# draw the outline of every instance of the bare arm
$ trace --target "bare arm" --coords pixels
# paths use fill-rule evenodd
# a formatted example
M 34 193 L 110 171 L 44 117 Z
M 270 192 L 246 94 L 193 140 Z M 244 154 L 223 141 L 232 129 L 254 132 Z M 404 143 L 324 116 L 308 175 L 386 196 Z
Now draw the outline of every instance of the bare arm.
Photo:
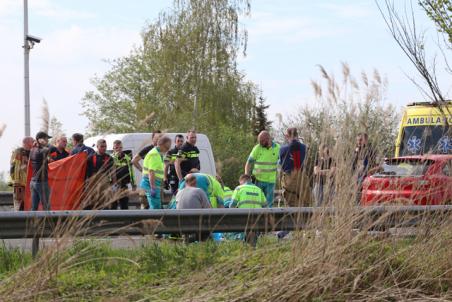
M 247 161 L 245 167 L 245 174 L 250 175 L 251 175 L 253 167 L 253 163 L 252 163 L 249 161 Z
M 133 158 L 131 162 L 132 162 L 133 166 L 137 168 L 140 171 L 142 171 L 142 167 L 139 162 L 143 159 L 142 158 L 139 154 L 136 154 Z
M 181 163 L 182 159 L 178 158 L 177 160 L 176 158 L 175 165 L 176 173 L 180 181 L 183 179 L 180 163 Z
M 153 189 L 155 189 L 156 188 L 155 183 L 155 172 L 151 170 L 150 170 L 148 175 L 149 175 L 150 188 Z
M 170 162 L 166 161 L 165 160 L 164 167 L 164 182 L 168 181 L 168 177 Z

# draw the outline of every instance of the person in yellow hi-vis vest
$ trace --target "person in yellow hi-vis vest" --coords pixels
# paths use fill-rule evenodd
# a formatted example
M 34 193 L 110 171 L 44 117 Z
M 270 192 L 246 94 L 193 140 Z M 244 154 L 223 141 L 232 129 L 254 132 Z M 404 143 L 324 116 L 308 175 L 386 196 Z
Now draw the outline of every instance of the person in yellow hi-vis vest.
M 13 194 L 14 210 L 19 211 L 24 211 L 24 206 L 25 190 L 27 179 L 27 170 L 29 158 L 30 151 L 33 145 L 34 141 L 33 137 L 25 137 L 22 142 L 22 147 L 15 149 L 12 154 L 10 162 L 10 182 L 13 187 Z
M 240 186 L 236 187 L 232 195 L 232 200 L 231 207 L 240 208 L 265 208 L 267 205 L 267 201 L 265 196 L 262 190 L 257 186 L 251 182 L 251 177 L 245 174 L 240 176 L 239 180 Z
M 147 154 L 144 159 L 143 166 L 143 176 L 141 182 L 140 187 L 145 190 L 150 209 L 162 209 L 161 200 L 161 189 L 163 184 L 164 172 L 164 156 L 171 146 L 171 140 L 168 136 L 163 136 L 158 139 L 157 147 L 155 147 L 150 151 Z
M 268 131 L 261 131 L 258 136 L 258 144 L 252 149 L 245 166 L 245 175 L 253 175 L 256 179 L 256 184 L 264 193 L 269 207 L 273 206 L 275 184 L 277 179 L 277 168 L 279 157 L 280 145 L 273 142 L 271 137 Z

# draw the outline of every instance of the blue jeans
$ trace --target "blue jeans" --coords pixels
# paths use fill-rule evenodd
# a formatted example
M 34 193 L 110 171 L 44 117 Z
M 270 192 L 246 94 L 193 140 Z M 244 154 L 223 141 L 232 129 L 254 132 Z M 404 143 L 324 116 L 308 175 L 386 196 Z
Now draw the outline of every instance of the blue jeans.
M 263 192 L 266 197 L 268 207 L 271 208 L 273 205 L 274 195 L 275 183 L 270 183 L 266 182 L 256 181 L 256 186 L 258 186 Z
M 148 201 L 149 207 L 149 209 L 160 209 L 162 208 L 161 203 L 161 189 L 160 185 L 161 185 L 160 181 L 156 180 L 155 182 L 156 188 L 156 196 L 152 198 L 150 191 L 151 190 L 149 181 L 149 177 L 145 176 L 143 176 L 141 180 L 140 187 L 145 190 L 145 193 Z
M 31 210 L 33 211 L 37 211 L 39 206 L 39 201 L 40 203 L 41 201 L 43 210 L 48 211 L 50 211 L 50 189 L 48 183 L 49 182 L 45 182 L 31 181 L 30 184 L 32 206 Z

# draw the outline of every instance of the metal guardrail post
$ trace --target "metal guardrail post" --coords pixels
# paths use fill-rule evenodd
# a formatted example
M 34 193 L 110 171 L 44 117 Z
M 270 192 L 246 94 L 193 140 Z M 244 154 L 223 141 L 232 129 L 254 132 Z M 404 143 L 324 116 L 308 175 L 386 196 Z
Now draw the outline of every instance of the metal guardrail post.
M 32 239 L 32 258 L 36 258 L 38 251 L 39 253 L 39 248 L 40 238 L 37 236 Z
M 102 236 L 137 235 L 174 233 L 187 234 L 200 232 L 255 232 L 288 231 L 303 229 L 310 225 L 311 218 L 320 217 L 324 215 L 335 215 L 341 210 L 332 208 L 320 208 L 302 207 L 300 208 L 243 209 L 204 209 L 182 210 L 116 210 L 84 211 L 16 212 L 6 211 L 0 212 L 0 239 L 27 238 L 34 238 L 33 248 L 37 251 L 39 247 L 39 238 L 45 238 L 57 236 L 63 234 L 70 234 L 74 236 Z M 445 206 L 413 206 L 399 207 L 389 206 L 367 207 L 358 207 L 346 210 L 355 212 L 358 218 L 354 224 L 357 228 L 366 229 L 380 226 L 386 228 L 405 226 L 415 226 L 424 221 L 435 224 L 444 217 L 448 219 L 452 216 L 452 205 Z

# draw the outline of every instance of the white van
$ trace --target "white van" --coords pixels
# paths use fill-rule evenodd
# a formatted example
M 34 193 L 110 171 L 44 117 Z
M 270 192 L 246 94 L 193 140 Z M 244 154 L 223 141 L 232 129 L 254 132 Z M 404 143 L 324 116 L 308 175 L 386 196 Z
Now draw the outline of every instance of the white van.
M 116 140 L 121 140 L 123 145 L 123 151 L 130 155 L 132 158 L 144 148 L 152 143 L 152 133 L 125 133 L 121 134 L 113 134 L 101 135 L 88 138 L 84 141 L 86 146 L 93 147 L 96 151 L 96 144 L 97 140 L 102 138 L 106 140 L 107 144 L 107 152 L 111 154 L 112 152 L 113 142 Z M 216 176 L 216 171 L 214 158 L 210 142 L 206 135 L 197 133 L 197 141 L 196 145 L 200 152 L 200 160 L 201 172 L 215 176 Z M 186 140 L 186 133 L 165 133 L 165 135 L 171 138 L 172 142 L 172 147 L 174 147 L 174 142 L 176 134 L 182 134 Z M 139 184 L 141 180 L 141 172 L 134 168 L 136 183 Z

